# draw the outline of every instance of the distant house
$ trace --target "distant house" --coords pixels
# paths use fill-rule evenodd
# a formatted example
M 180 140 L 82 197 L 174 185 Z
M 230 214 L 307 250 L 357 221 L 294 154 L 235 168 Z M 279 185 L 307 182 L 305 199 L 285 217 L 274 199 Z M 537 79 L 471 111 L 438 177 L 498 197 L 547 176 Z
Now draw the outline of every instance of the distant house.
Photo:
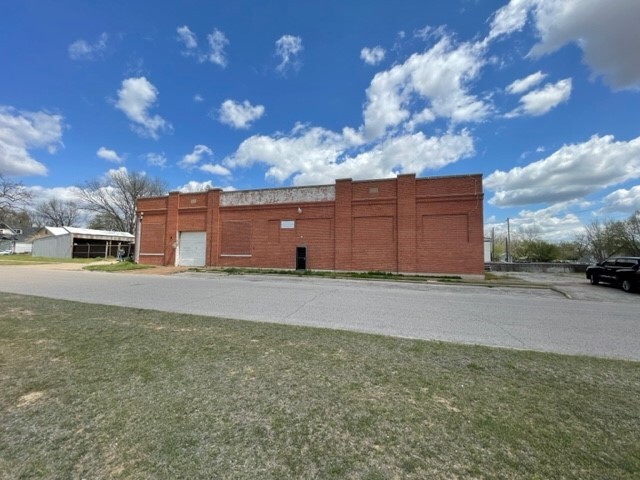
M 43 227 L 34 234 L 32 238 L 33 247 L 32 256 L 40 256 L 60 258 L 89 258 L 117 256 L 118 250 L 123 249 L 126 257 L 133 253 L 134 236 L 127 232 L 120 232 L 88 229 L 73 227 Z
M 2 222 L 0 222 L 0 240 L 13 240 L 16 238 L 17 232 L 8 225 Z
M 0 221 L 0 251 L 14 253 L 31 253 L 31 243 L 26 239 L 36 230 L 32 227 L 22 228 L 13 227 Z

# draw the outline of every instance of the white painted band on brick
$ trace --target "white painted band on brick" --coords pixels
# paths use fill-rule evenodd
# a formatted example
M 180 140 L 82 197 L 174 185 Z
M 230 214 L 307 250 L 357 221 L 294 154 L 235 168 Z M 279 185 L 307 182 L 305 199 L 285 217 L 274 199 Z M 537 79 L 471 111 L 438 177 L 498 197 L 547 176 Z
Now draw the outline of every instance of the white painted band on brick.
M 253 255 L 249 254 L 220 254 L 221 257 L 250 257 Z
M 143 256 L 164 256 L 164 253 L 142 253 L 142 252 L 138 255 Z
M 335 185 L 324 185 L 322 186 L 295 187 L 238 191 L 222 192 L 220 198 L 220 206 L 237 206 L 260 205 L 291 203 L 298 203 L 328 201 L 335 201 Z

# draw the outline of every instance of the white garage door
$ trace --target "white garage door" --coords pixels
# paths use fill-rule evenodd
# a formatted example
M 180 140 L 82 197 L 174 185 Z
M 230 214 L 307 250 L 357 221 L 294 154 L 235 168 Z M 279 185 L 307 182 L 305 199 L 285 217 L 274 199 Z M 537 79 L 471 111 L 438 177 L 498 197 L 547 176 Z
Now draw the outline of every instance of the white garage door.
M 205 266 L 206 238 L 206 232 L 180 232 L 178 251 L 178 258 L 177 265 L 184 266 Z

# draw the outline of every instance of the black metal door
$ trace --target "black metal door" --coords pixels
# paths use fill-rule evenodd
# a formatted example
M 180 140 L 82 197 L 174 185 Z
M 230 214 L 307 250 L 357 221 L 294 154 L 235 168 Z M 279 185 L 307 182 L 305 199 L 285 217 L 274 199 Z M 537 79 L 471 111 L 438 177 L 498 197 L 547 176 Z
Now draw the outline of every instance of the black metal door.
M 306 270 L 306 247 L 296 247 L 296 270 Z

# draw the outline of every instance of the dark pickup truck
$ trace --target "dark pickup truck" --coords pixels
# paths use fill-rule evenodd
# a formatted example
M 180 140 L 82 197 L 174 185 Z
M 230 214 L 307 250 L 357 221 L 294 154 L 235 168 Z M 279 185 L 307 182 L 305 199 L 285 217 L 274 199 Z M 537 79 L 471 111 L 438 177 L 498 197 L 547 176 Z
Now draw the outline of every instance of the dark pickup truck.
M 624 291 L 629 292 L 636 290 L 640 287 L 640 257 L 614 257 L 588 267 L 586 271 L 586 276 L 590 281 L 592 285 L 596 285 L 601 282 L 613 284 L 620 286 Z

